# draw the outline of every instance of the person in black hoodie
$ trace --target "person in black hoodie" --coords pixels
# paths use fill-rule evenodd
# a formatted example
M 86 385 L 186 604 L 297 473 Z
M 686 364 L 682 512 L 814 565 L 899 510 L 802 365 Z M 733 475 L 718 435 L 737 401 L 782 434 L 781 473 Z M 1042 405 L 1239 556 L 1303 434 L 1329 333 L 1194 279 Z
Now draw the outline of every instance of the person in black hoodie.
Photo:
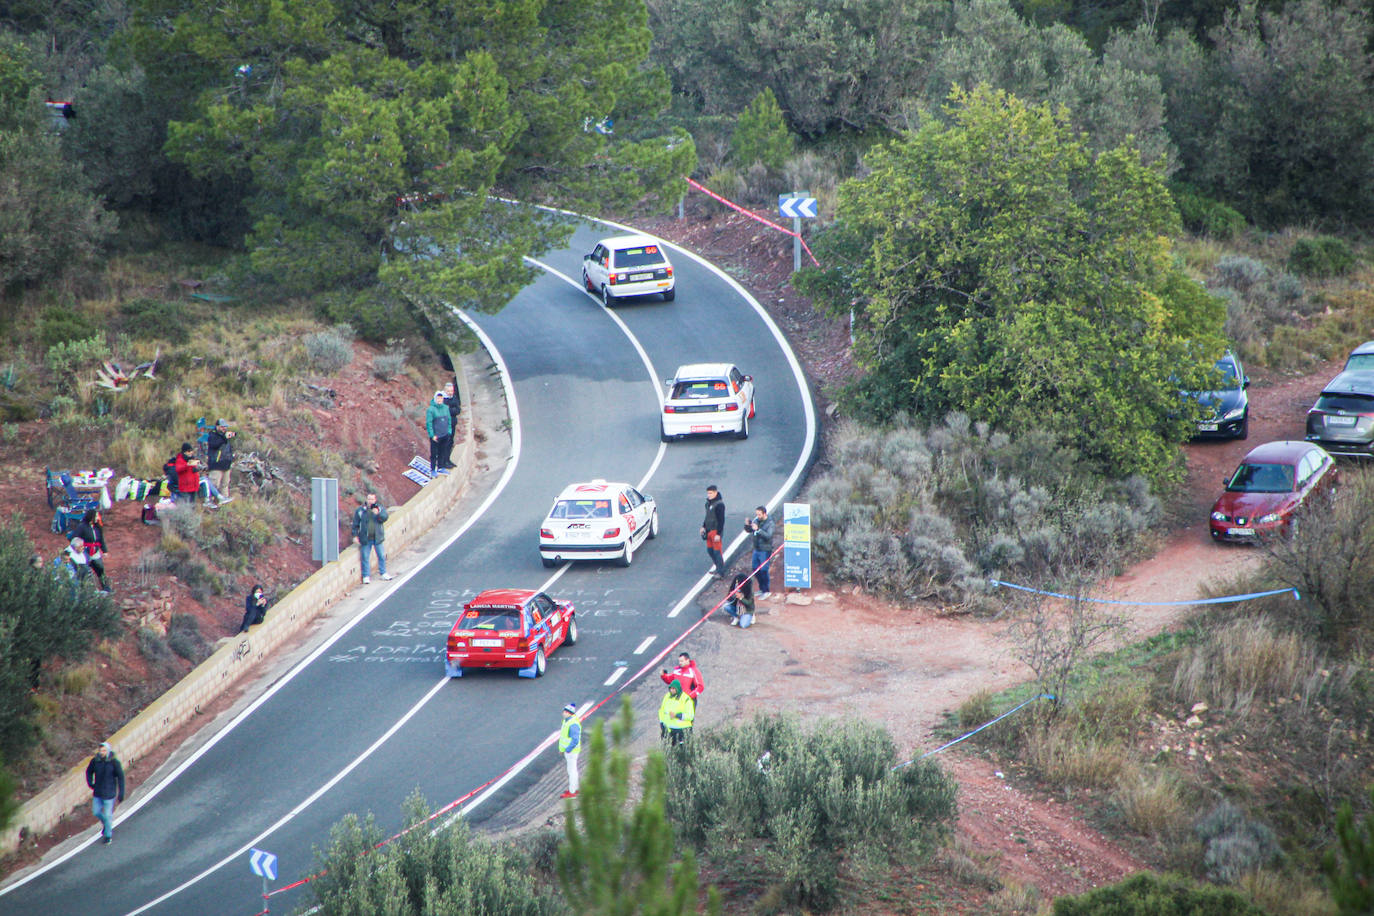
M 238 633 L 248 632 L 249 627 L 263 622 L 268 604 L 262 584 L 256 584 L 250 591 L 245 600 L 245 613 Z
M 717 578 L 723 578 L 726 573 L 722 550 L 723 545 L 722 536 L 725 520 L 725 505 L 717 487 L 713 484 L 707 487 L 706 492 L 705 514 L 701 528 L 701 536 L 706 542 L 707 553 L 713 564 L 713 575 Z
M 207 438 L 207 464 L 209 480 L 221 494 L 218 500 L 220 504 L 230 501 L 229 487 L 234 457 L 234 431 L 230 429 L 228 421 L 220 418 L 209 432 Z
M 103 525 L 98 510 L 92 509 L 85 512 L 81 520 L 72 531 L 73 542 L 78 538 L 82 540 L 88 567 L 97 576 L 101 591 L 108 593 L 112 591 L 106 577 L 103 561 L 107 548 L 103 534 Z
M 102 742 L 86 770 L 86 782 L 93 791 L 92 814 L 102 823 L 102 842 L 108 845 L 112 840 L 112 823 L 115 804 L 123 801 L 125 792 L 125 776 L 122 766 L 116 757 L 109 742 Z

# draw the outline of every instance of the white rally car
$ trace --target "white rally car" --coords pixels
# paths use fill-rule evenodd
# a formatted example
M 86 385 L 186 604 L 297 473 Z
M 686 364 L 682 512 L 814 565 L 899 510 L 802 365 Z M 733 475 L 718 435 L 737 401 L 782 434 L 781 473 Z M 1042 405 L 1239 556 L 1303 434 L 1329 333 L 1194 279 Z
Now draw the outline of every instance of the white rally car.
M 739 439 L 748 438 L 750 422 L 755 414 L 753 376 L 743 374 L 736 365 L 725 363 L 703 363 L 680 366 L 672 379 L 668 379 L 661 420 L 661 439 L 665 441 L 692 434 L 732 433 Z
M 587 291 L 600 297 L 608 308 L 615 299 L 641 295 L 660 294 L 665 302 L 675 299 L 675 281 L 672 267 L 663 248 L 656 239 L 641 234 L 603 239 L 583 258 L 582 281 Z
M 617 560 L 619 565 L 628 567 L 632 561 L 634 550 L 647 540 L 657 537 L 659 523 L 655 501 L 628 484 L 599 480 L 569 485 L 558 496 L 540 528 L 539 547 L 542 563 L 547 568 L 569 560 Z

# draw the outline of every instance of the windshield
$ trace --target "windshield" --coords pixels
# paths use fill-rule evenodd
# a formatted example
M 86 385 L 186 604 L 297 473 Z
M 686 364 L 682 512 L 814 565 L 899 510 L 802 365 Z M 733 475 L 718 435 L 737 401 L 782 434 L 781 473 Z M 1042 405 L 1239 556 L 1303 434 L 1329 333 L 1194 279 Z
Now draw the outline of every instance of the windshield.
M 466 629 L 499 630 L 520 630 L 520 609 L 516 607 L 498 607 L 488 606 L 471 608 L 465 613 L 462 626 Z
M 608 498 L 597 498 L 595 499 L 566 499 L 557 501 L 551 513 L 549 518 L 560 519 L 606 519 L 612 517 L 611 502 Z
M 1267 493 L 1292 492 L 1294 485 L 1294 469 L 1291 465 L 1271 464 L 1247 464 L 1241 464 L 1225 489 L 1234 492 Z
M 1237 376 L 1235 363 L 1227 356 L 1217 361 L 1215 368 L 1221 375 L 1217 390 L 1233 389 L 1240 386 Z
M 658 246 L 654 245 L 649 245 L 635 248 L 621 249 L 615 253 L 615 265 L 617 269 L 629 269 L 640 267 L 663 264 L 664 258 Z
M 1341 411 L 1359 413 L 1367 413 L 1374 412 L 1374 397 L 1349 394 L 1322 393 L 1315 406 L 1316 410 L 1334 412 Z
M 671 399 L 706 399 L 728 397 L 730 388 L 724 379 L 708 379 L 701 380 L 679 381 L 675 384 L 671 395 Z

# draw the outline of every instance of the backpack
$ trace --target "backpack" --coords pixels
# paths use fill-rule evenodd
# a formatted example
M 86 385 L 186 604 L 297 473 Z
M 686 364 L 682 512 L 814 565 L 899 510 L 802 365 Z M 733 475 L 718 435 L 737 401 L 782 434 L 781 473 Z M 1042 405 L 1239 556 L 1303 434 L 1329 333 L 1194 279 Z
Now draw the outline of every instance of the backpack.
M 168 482 L 170 492 L 177 492 L 178 476 L 176 462 L 177 455 L 173 455 L 163 466 L 164 474 Z

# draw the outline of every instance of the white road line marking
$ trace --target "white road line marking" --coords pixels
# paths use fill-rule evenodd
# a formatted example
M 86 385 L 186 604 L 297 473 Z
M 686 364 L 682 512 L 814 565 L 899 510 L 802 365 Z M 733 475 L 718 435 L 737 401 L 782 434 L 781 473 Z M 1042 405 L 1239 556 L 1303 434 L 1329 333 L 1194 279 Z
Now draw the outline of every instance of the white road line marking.
M 637 655 L 643 653 L 656 638 L 655 634 L 643 639 L 643 642 L 631 653 Z
M 606 681 L 603 682 L 603 686 L 608 687 L 614 685 L 627 670 L 627 666 L 622 666 L 616 668 Z

